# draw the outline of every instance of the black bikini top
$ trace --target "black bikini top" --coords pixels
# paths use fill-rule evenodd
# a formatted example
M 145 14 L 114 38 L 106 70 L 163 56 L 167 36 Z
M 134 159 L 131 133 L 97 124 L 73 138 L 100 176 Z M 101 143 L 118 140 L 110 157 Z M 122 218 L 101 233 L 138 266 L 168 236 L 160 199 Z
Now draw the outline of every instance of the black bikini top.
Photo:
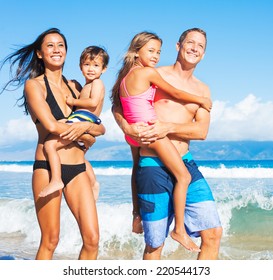
M 48 79 L 47 79 L 46 75 L 44 75 L 44 79 L 46 87 L 47 94 L 46 101 L 48 104 L 51 110 L 52 114 L 56 120 L 67 118 L 63 113 L 58 104 L 55 98 L 49 85 Z M 63 80 L 69 89 L 75 99 L 77 99 L 76 95 L 68 84 L 68 82 L 64 76 L 62 76 Z M 35 124 L 39 123 L 41 122 L 37 119 L 36 118 Z M 75 111 L 75 105 L 72 109 L 72 111 Z

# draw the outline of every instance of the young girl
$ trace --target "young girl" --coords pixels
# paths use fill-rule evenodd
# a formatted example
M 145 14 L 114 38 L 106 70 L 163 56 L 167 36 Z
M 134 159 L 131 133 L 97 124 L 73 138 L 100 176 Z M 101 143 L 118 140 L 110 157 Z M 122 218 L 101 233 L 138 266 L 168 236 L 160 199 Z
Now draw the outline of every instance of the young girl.
M 160 56 L 162 41 L 156 34 L 147 32 L 141 32 L 133 38 L 124 59 L 122 68 L 120 69 L 117 80 L 112 90 L 111 101 L 116 106 L 122 106 L 124 116 L 129 124 L 140 122 L 144 122 L 149 123 L 149 121 L 156 119 L 153 103 L 156 88 L 160 88 L 165 92 L 183 102 L 189 102 L 199 104 L 207 110 L 211 110 L 211 101 L 206 98 L 191 94 L 175 88 L 165 81 L 156 70 L 155 67 L 159 60 Z M 169 139 L 166 137 L 148 145 L 150 149 L 154 149 L 161 160 L 176 178 L 176 182 L 173 194 L 174 198 L 175 226 L 171 236 L 188 250 L 199 252 L 199 248 L 189 237 L 184 226 L 184 213 L 187 189 L 191 179 L 191 177 L 175 147 Z M 134 170 L 132 176 L 133 216 L 134 214 L 133 227 L 133 231 L 140 232 L 139 225 L 140 221 L 139 210 L 136 210 L 136 192 L 134 178 Z M 134 164 L 133 170 L 137 166 L 137 162 L 139 157 L 139 144 L 128 136 L 124 136 L 131 147 Z
M 105 50 L 96 46 L 88 46 L 82 53 L 80 59 L 80 68 L 86 81 L 85 85 L 81 91 L 79 100 L 69 96 L 66 99 L 66 103 L 72 107 L 76 106 L 77 110 L 70 115 L 65 123 L 72 123 L 82 121 L 89 121 L 95 124 L 100 124 L 101 121 L 98 117 L 102 110 L 105 93 L 104 84 L 100 78 L 101 74 L 105 72 L 109 61 L 109 56 Z M 49 161 L 51 172 L 51 179 L 48 185 L 40 192 L 39 196 L 44 197 L 64 187 L 64 184 L 61 178 L 61 165 L 59 156 L 57 150 L 71 143 L 71 141 L 65 141 L 54 135 L 49 135 L 45 143 L 44 148 Z M 93 169 L 91 165 L 87 165 L 90 169 L 88 173 L 93 186 L 94 199 L 97 200 L 99 191 L 99 184 L 96 179 Z M 79 146 L 84 146 L 83 142 L 78 142 Z

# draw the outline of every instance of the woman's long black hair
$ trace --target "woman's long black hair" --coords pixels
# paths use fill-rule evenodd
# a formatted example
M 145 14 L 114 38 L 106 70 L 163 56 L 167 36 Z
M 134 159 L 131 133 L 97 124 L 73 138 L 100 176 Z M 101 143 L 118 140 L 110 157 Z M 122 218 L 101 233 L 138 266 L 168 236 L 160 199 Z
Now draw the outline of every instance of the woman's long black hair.
M 44 63 L 42 59 L 38 58 L 37 53 L 38 50 L 41 50 L 41 46 L 43 42 L 46 35 L 54 33 L 58 34 L 63 38 L 65 45 L 67 51 L 67 42 L 65 37 L 58 28 L 50 28 L 39 35 L 36 40 L 32 43 L 21 48 L 7 56 L 3 61 L 0 66 L 0 71 L 5 63 L 10 63 L 10 74 L 11 78 L 4 86 L 0 93 L 6 90 L 10 87 L 16 89 L 22 86 L 28 78 L 29 79 L 34 78 L 41 75 L 45 73 L 45 68 Z M 24 91 L 22 97 L 19 98 L 17 102 L 21 100 L 23 102 L 19 106 L 25 108 L 25 113 L 28 114 L 27 104 L 26 101 L 25 94 Z

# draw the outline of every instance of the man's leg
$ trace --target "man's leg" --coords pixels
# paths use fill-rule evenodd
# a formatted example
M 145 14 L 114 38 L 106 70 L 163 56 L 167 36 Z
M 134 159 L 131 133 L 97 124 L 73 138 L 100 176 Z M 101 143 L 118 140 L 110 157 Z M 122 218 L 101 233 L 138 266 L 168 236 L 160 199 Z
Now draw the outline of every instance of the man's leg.
M 198 255 L 198 260 L 217 260 L 218 258 L 219 251 L 221 238 L 222 234 L 222 227 L 216 227 L 218 228 L 213 228 L 201 231 L 200 233 L 201 237 L 201 251 Z
M 145 246 L 145 249 L 143 255 L 143 260 L 159 260 L 161 259 L 161 255 L 164 244 L 163 245 L 157 248 L 153 248 L 148 245 Z
M 142 220 L 144 233 L 145 244 L 145 248 L 143 256 L 143 260 L 160 260 L 163 246 L 169 231 L 169 227 L 173 219 L 172 194 L 173 186 L 174 184 L 172 175 L 168 171 L 168 170 L 159 164 L 163 165 L 158 158 L 152 157 L 141 157 L 138 170 L 137 171 L 136 178 L 138 198 L 138 203 Z
M 222 233 L 222 228 L 220 219 L 212 192 L 207 182 L 199 170 L 190 153 L 187 153 L 183 158 L 188 169 L 192 177 L 192 182 L 188 188 L 185 217 L 185 222 L 189 235 L 195 237 L 201 237 L 201 251 L 198 255 L 198 260 L 213 260 L 218 259 L 220 244 Z

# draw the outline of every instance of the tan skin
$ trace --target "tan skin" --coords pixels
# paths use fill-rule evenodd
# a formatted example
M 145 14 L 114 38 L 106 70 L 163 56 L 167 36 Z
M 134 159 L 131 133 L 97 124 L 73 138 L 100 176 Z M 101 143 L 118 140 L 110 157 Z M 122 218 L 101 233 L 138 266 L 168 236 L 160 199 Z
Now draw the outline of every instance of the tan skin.
M 204 98 L 203 96 L 193 95 L 177 89 L 165 81 L 154 68 L 154 67 L 159 60 L 161 48 L 161 43 L 159 40 L 151 39 L 142 47 L 138 51 L 135 55 L 135 65 L 126 76 L 125 82 L 127 91 L 126 93 L 123 85 L 120 89 L 120 95 L 126 98 L 127 94 L 131 96 L 138 95 L 148 90 L 151 84 L 155 85 L 160 89 L 172 96 L 174 98 L 184 102 L 196 102 L 209 111 L 211 107 L 211 102 L 209 98 Z M 186 200 L 186 196 L 187 188 L 190 182 L 191 177 L 180 156 L 174 146 L 167 137 L 165 137 L 149 145 L 148 147 L 154 150 L 166 167 L 172 172 L 176 179 L 174 190 L 175 227 L 171 234 L 172 238 L 179 242 L 182 246 L 191 251 L 200 251 L 197 245 L 189 237 L 184 226 L 184 208 Z M 133 229 L 134 232 L 141 231 L 138 221 L 139 221 L 138 211 L 134 210 Z M 136 154 L 138 154 L 138 147 L 131 147 L 134 162 L 137 162 Z M 136 196 L 134 183 L 132 183 L 132 187 L 133 205 Z M 132 175 L 133 179 L 135 175 L 133 171 Z
M 80 138 L 82 134 L 86 131 L 90 133 L 94 136 L 104 134 L 105 130 L 103 126 L 92 126 L 92 124 L 86 122 L 70 125 L 58 122 L 53 116 L 46 101 L 46 90 L 42 75 L 33 79 L 27 80 L 25 84 L 25 92 L 29 111 L 33 121 L 39 119 L 40 123 L 36 125 L 38 136 L 38 141 L 35 154 L 35 160 L 46 160 L 46 158 L 43 147 L 44 142 L 49 133 L 60 135 L 65 139 L 74 141 Z M 63 191 L 66 202 L 77 222 L 82 237 L 83 243 L 78 259 L 96 259 L 98 252 L 99 232 L 97 212 L 90 179 L 87 172 L 82 172 L 69 182 Z M 35 207 L 38 220 L 41 231 L 41 240 L 36 259 L 51 259 L 59 241 L 60 225 L 60 208 L 62 197 L 62 191 L 56 192 L 44 198 L 38 197 L 43 187 L 49 183 L 49 172 L 44 169 L 38 169 L 33 172 L 32 182 Z M 58 34 L 53 33 L 45 36 L 41 49 L 37 53 L 39 58 L 44 60 L 45 68 L 45 72 L 54 95 L 57 102 L 64 115 L 67 116 L 71 113 L 71 108 L 66 103 L 66 96 L 72 95 L 62 79 L 62 68 L 66 55 L 66 51 L 62 37 Z M 63 164 L 79 164 L 85 162 L 84 153 L 77 145 L 72 143 L 64 149 L 59 150 L 59 155 Z M 94 142 L 94 138 L 87 135 L 85 139 L 82 139 L 89 148 Z M 79 89 L 74 82 L 69 81 L 69 85 L 77 96 L 79 96 Z
M 66 96 L 66 103 L 71 106 L 76 106 L 76 109 L 85 109 L 98 116 L 100 115 L 103 107 L 103 103 L 105 94 L 105 90 L 104 85 L 100 77 L 103 72 L 105 72 L 106 68 L 103 68 L 103 62 L 102 57 L 98 56 L 93 60 L 87 59 L 81 66 L 82 71 L 84 76 L 86 80 L 86 83 L 82 90 L 81 90 L 79 99 L 76 99 L 71 95 Z M 61 166 L 59 157 L 57 151 L 70 143 L 70 141 L 61 139 L 52 133 L 47 139 L 44 147 L 50 164 L 51 170 L 51 179 L 49 185 L 45 187 L 39 195 L 39 196 L 43 197 L 54 192 L 63 188 L 64 184 L 61 179 Z M 93 192 L 95 200 L 99 199 L 98 198 L 99 192 L 99 184 L 96 179 L 93 169 L 89 162 L 85 162 L 88 166 L 88 173 L 93 186 Z M 60 120 L 64 122 L 67 120 Z
M 173 97 L 184 102 L 195 102 L 199 104 L 209 111 L 211 107 L 211 102 L 209 98 L 204 98 L 203 96 L 193 95 L 178 89 L 166 82 L 154 68 L 154 67 L 159 60 L 161 48 L 161 43 L 159 40 L 151 39 L 135 54 L 135 65 L 126 76 L 125 82 L 127 91 L 126 93 L 123 85 L 120 89 L 120 95 L 126 98 L 127 94 L 131 96 L 139 95 L 149 89 L 152 84 L 157 86 L 157 87 Z M 157 156 L 161 159 L 165 166 L 172 172 L 176 179 L 174 190 L 175 227 L 171 234 L 172 238 L 179 242 L 182 246 L 191 251 L 200 251 L 197 245 L 189 237 L 184 226 L 184 210 L 187 188 L 190 182 L 190 175 L 174 146 L 167 137 L 165 137 L 149 145 L 149 148 L 156 152 Z M 133 224 L 133 231 L 138 233 L 139 227 L 135 218 L 139 220 L 138 215 L 134 215 Z M 134 163 L 137 162 L 138 147 L 131 147 Z M 133 205 L 136 196 L 134 183 L 132 183 L 132 187 Z M 131 177 L 135 176 L 134 171 Z M 135 210 L 134 213 L 138 214 Z
M 190 140 L 205 140 L 209 129 L 210 119 L 210 113 L 206 110 L 193 103 L 185 104 L 179 102 L 161 90 L 157 90 L 155 101 L 155 108 L 158 119 L 149 126 L 140 123 L 129 125 L 123 117 L 120 108 L 114 109 L 114 115 L 117 122 L 124 132 L 140 143 L 144 144 L 148 144 L 153 142 L 160 138 L 168 136 L 172 141 L 181 156 L 188 152 Z M 197 65 L 204 57 L 205 47 L 206 42 L 204 36 L 198 32 L 190 32 L 182 44 L 177 44 L 178 55 L 175 64 L 170 66 L 161 67 L 157 69 L 160 74 L 166 81 L 174 86 L 196 94 L 197 95 L 210 98 L 210 92 L 207 86 L 192 75 Z M 218 258 L 220 243 L 223 228 L 219 227 L 201 231 L 201 252 L 198 253 L 198 259 L 203 260 L 214 260 Z M 161 247 L 155 248 L 146 245 L 143 256 L 144 260 L 156 260 L 160 259 L 164 243 Z M 139 153 L 144 156 L 156 156 L 155 152 L 151 149 L 142 146 Z

